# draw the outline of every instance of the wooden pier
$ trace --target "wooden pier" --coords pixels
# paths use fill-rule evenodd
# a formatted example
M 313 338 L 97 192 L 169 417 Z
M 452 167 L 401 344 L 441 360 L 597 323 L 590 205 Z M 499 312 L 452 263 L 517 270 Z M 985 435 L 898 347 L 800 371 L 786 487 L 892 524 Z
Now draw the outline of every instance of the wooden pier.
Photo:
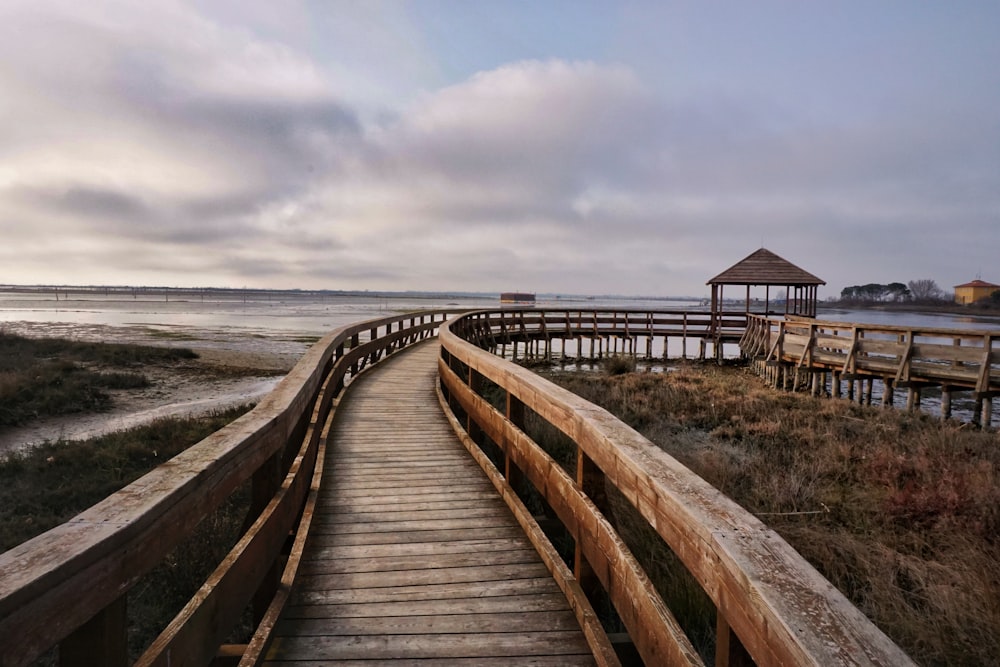
M 532 360 L 594 362 L 616 355 L 633 356 L 651 361 L 673 358 L 695 358 L 703 360 L 710 356 L 721 359 L 727 345 L 736 346 L 746 328 L 746 314 L 742 312 L 725 312 L 597 308 L 591 309 L 506 309 L 472 312 L 463 323 L 463 333 L 469 340 L 511 360 Z
M 435 400 L 436 360 L 439 346 L 434 342 L 394 358 L 361 377 L 338 408 L 324 470 L 327 483 L 320 496 L 294 594 L 277 627 L 265 665 L 350 664 L 357 660 L 373 667 L 387 661 L 423 660 L 435 665 L 594 665 L 595 660 L 566 598 L 500 496 L 454 434 Z
M 496 354 L 509 344 L 553 354 L 553 344 L 630 353 L 667 354 L 668 339 L 689 337 L 719 349 L 743 328 L 747 315 L 663 312 L 501 310 L 468 313 L 449 320 L 447 310 L 401 314 L 340 327 L 313 346 L 273 392 L 250 412 L 62 525 L 0 555 L 0 667 L 29 665 L 56 647 L 62 667 L 128 665 L 128 598 L 152 570 L 190 543 L 194 529 L 240 488 L 250 487 L 252 501 L 243 533 L 202 585 L 134 663 L 138 665 L 236 665 L 329 663 L 348 665 L 618 665 L 617 647 L 649 665 L 705 664 L 617 530 L 608 502 L 613 495 L 674 554 L 716 607 L 714 665 L 870 665 L 904 667 L 913 662 L 773 531 L 610 414 Z M 563 434 L 576 463 L 565 468 L 528 436 L 525 420 L 538 420 Z M 616 624 L 607 630 L 593 611 L 598 603 L 612 606 Z M 918 345 L 914 344 L 909 381 L 922 377 Z M 780 358 L 786 363 L 797 350 L 787 329 Z M 545 529 L 527 509 L 525 497 L 542 506 Z M 995 355 L 989 346 L 985 375 L 993 384 Z M 546 529 L 572 538 L 557 550 Z M 812 344 L 804 358 L 819 360 L 825 346 Z M 851 368 L 866 368 L 858 345 Z
M 778 318 L 750 315 L 740 345 L 743 355 L 752 360 L 754 368 L 774 386 L 792 390 L 805 389 L 816 395 L 843 396 L 871 406 L 875 382 L 882 384 L 882 407 L 893 407 L 897 390 L 905 391 L 907 410 L 919 410 L 922 391 L 932 386 L 941 389 L 941 416 L 946 419 L 951 416 L 953 394 L 967 391 L 977 403 L 972 415 L 974 421 L 989 427 L 993 410 L 992 399 L 1000 394 L 1000 336 L 991 331 L 908 327 L 837 322 L 796 317 Z

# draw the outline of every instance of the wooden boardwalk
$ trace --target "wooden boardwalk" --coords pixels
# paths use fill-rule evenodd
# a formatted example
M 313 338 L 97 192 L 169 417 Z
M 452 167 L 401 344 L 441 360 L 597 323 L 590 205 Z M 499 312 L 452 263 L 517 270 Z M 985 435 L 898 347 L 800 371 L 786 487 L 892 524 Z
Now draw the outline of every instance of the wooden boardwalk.
M 339 407 L 325 463 L 323 490 L 293 596 L 277 627 L 266 664 L 435 665 L 594 665 L 594 660 L 567 601 L 499 495 L 453 433 L 440 408 L 434 392 L 439 346 L 436 339 L 395 355 L 356 380 Z

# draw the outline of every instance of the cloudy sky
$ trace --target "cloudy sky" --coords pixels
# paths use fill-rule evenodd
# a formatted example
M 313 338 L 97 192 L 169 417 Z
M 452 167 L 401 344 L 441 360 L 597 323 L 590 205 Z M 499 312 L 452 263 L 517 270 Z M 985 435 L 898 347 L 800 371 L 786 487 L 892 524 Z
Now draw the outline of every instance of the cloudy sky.
M 704 295 L 705 281 L 762 245 L 827 280 L 821 299 L 853 284 L 930 278 L 947 288 L 977 276 L 1000 283 L 1000 3 L 991 0 L 646 2 L 422 0 L 407 1 L 151 0 L 0 0 L 0 284 L 109 284 L 396 290 L 509 290 L 591 294 Z

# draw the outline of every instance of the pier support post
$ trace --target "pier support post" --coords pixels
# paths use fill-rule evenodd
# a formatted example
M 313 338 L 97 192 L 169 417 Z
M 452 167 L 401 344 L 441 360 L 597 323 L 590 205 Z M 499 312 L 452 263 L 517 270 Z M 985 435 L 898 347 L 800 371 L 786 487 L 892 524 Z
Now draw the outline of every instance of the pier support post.
M 888 409 L 894 405 L 894 378 L 884 378 L 883 381 L 884 389 L 883 387 L 882 407 Z
M 841 398 L 841 373 L 838 371 L 833 371 L 831 374 L 831 390 L 833 398 Z
M 982 412 L 980 399 L 978 394 L 973 393 L 973 399 L 974 405 L 972 409 L 971 420 L 972 424 L 978 427 L 981 423 Z
M 991 426 L 992 406 L 992 396 L 987 395 L 981 399 L 981 426 L 983 429 L 987 429 Z
M 941 406 L 941 419 L 944 420 L 950 419 L 952 415 L 952 394 L 950 386 L 944 385 L 941 389 L 942 393 Z

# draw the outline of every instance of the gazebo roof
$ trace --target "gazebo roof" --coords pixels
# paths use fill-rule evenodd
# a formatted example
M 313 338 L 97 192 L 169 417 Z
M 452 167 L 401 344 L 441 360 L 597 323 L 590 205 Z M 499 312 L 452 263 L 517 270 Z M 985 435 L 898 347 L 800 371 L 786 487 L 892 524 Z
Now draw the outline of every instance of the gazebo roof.
M 826 285 L 825 281 L 802 269 L 764 248 L 761 248 L 705 283 L 711 285 L 719 284 L 726 285 L 779 285 L 783 286 Z

